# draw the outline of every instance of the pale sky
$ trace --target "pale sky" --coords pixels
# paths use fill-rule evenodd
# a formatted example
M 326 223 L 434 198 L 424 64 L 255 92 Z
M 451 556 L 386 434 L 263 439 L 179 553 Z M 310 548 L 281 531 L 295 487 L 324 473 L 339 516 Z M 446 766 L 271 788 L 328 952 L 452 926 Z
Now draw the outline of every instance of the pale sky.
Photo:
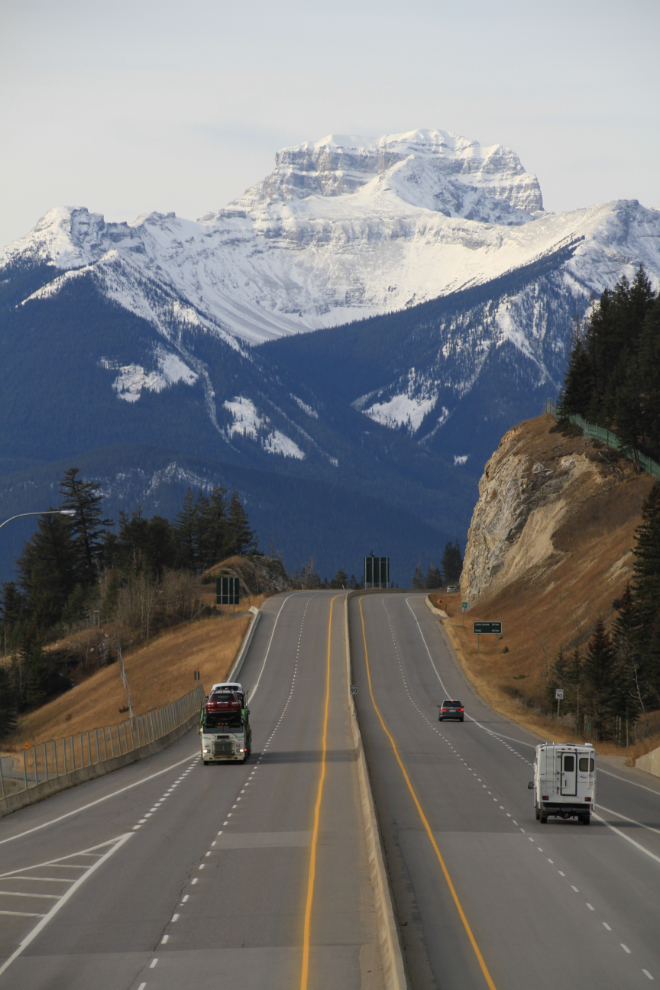
M 155 209 L 193 219 L 227 203 L 272 170 L 276 150 L 333 133 L 377 136 L 422 128 L 441 128 L 490 144 L 501 143 L 517 152 L 525 168 L 538 175 L 547 210 L 561 211 L 619 198 L 634 198 L 660 209 L 660 0 L 498 0 L 453 2 L 368 0 L 179 0 L 0 0 L 0 247 L 27 232 L 47 210 L 57 205 L 86 206 L 112 220 L 127 220 Z

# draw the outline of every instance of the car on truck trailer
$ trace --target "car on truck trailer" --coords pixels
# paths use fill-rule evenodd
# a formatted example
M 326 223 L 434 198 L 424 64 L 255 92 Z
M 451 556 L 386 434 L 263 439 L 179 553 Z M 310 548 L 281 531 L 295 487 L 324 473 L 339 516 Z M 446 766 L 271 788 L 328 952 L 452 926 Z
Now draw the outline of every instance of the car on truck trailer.
M 527 786 L 534 791 L 534 806 L 536 819 L 544 824 L 551 815 L 565 819 L 576 817 L 582 824 L 589 825 L 592 811 L 596 797 L 596 752 L 591 744 L 545 743 L 536 745 L 536 756 L 534 766 L 534 780 Z
M 204 765 L 214 762 L 245 762 L 251 753 L 252 734 L 249 719 L 249 709 L 247 705 L 247 692 L 231 690 L 222 685 L 219 689 L 212 691 L 202 709 L 200 719 L 201 755 Z

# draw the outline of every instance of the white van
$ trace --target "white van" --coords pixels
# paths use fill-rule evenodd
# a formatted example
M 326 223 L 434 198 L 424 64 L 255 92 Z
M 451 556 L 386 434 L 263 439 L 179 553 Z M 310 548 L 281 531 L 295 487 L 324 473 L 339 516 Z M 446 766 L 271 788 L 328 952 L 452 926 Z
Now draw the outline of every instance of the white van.
M 566 819 L 575 817 L 586 825 L 590 824 L 590 817 L 596 798 L 595 749 L 589 744 L 574 745 L 563 743 L 543 743 L 536 746 L 536 757 L 534 765 L 534 780 L 527 786 L 534 791 L 534 807 L 537 820 L 545 824 L 550 815 Z

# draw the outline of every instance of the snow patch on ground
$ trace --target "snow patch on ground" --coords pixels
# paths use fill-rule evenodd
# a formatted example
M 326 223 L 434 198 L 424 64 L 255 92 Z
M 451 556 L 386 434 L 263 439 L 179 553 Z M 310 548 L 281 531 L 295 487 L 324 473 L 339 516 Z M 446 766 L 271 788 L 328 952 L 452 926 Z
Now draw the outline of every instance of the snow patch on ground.
M 296 443 L 279 430 L 275 429 L 263 435 L 264 430 L 268 428 L 270 421 L 268 417 L 260 415 L 252 400 L 238 395 L 231 401 L 226 401 L 222 404 L 232 415 L 233 421 L 226 429 L 226 434 L 230 438 L 238 434 L 260 442 L 263 449 L 269 453 L 302 460 L 306 456 Z
M 121 365 L 103 357 L 98 364 L 105 369 L 120 372 L 111 385 L 119 398 L 130 403 L 138 402 L 143 390 L 152 391 L 158 393 L 170 386 L 181 382 L 191 387 L 200 377 L 193 371 L 176 355 L 158 348 L 155 355 L 159 370 L 147 371 L 143 366 L 136 364 Z
M 253 402 L 248 398 L 238 396 L 231 401 L 224 401 L 223 406 L 233 415 L 233 423 L 226 429 L 230 438 L 237 434 L 257 439 L 259 429 L 263 427 L 267 421 L 259 415 Z
M 305 456 L 303 452 L 294 441 L 278 430 L 275 430 L 262 440 L 262 446 L 268 453 L 277 454 L 287 457 L 291 457 L 302 460 Z
M 292 393 L 290 393 L 290 396 L 305 413 L 312 418 L 318 419 L 318 414 L 316 410 L 315 410 L 298 397 Z

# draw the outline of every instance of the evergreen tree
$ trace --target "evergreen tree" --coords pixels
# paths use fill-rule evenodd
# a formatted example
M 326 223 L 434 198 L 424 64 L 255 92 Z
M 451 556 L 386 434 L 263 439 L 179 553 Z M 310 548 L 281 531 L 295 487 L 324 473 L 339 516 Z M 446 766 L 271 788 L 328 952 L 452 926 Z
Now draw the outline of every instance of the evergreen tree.
M 192 490 L 189 487 L 184 498 L 182 509 L 176 515 L 174 525 L 174 538 L 178 563 L 181 568 L 194 572 L 197 570 L 197 508 Z
M 426 579 L 426 588 L 431 589 L 436 589 L 441 587 L 442 583 L 442 575 L 436 565 L 431 561 L 427 570 Z
M 660 296 L 648 306 L 640 341 L 639 356 L 639 389 L 641 409 L 641 432 L 644 444 L 653 458 L 660 461 Z
M 27 618 L 27 598 L 19 591 L 15 581 L 8 581 L 0 585 L 0 615 L 2 630 L 4 652 L 6 653 L 6 645 L 11 642 L 11 636 L 14 629 Z
M 414 573 L 412 579 L 412 588 L 420 590 L 425 589 L 426 585 L 425 577 L 422 571 L 421 566 L 421 562 L 418 562 Z
M 340 567 L 336 573 L 334 577 L 330 582 L 329 587 L 333 589 L 341 589 L 346 587 L 348 579 L 346 572 Z
M 79 557 L 72 533 L 72 527 L 68 518 L 55 515 L 39 516 L 36 533 L 24 545 L 21 555 L 16 561 L 19 583 L 27 599 L 27 611 L 40 629 L 46 629 L 56 624 L 77 581 Z
M 636 532 L 636 543 L 633 553 L 635 557 L 632 594 L 634 601 L 636 630 L 635 635 L 635 644 L 641 659 L 641 676 L 648 686 L 660 695 L 660 647 L 659 622 L 660 594 L 660 484 L 655 483 L 642 508 L 642 522 Z
M 59 489 L 63 497 L 61 508 L 75 512 L 70 522 L 73 541 L 77 559 L 77 583 L 87 586 L 94 584 L 97 578 L 96 565 L 102 556 L 103 546 L 103 537 L 105 528 L 112 525 L 112 520 L 103 518 L 103 496 L 100 483 L 84 482 L 78 477 L 80 470 L 76 468 L 70 468 L 64 474 Z
M 609 731 L 609 720 L 612 714 L 617 714 L 618 700 L 617 668 L 613 646 L 601 618 L 599 618 L 588 644 L 583 667 L 586 691 L 585 704 L 593 725 L 600 740 L 607 738 Z
M 11 676 L 9 669 L 4 665 L 0 665 L 0 739 L 4 738 L 9 735 L 15 730 L 17 721 L 17 706 L 13 682 Z
M 563 389 L 560 393 L 558 405 L 558 418 L 563 419 L 572 414 L 578 414 L 585 417 L 591 401 L 594 390 L 594 383 L 590 360 L 582 340 L 578 337 L 574 345 L 570 356 Z
M 228 532 L 230 552 L 235 555 L 244 556 L 252 550 L 257 550 L 258 542 L 255 532 L 250 529 L 248 515 L 242 504 L 237 490 L 233 490 L 230 500 L 228 514 Z
M 226 489 L 221 487 L 213 487 L 209 503 L 208 531 L 207 535 L 208 545 L 208 567 L 212 566 L 226 558 L 231 553 L 228 515 L 225 501 Z
M 446 544 L 443 554 L 441 565 L 443 578 L 446 585 L 458 584 L 462 573 L 463 561 L 459 542 L 457 538 L 452 546 L 451 541 Z

